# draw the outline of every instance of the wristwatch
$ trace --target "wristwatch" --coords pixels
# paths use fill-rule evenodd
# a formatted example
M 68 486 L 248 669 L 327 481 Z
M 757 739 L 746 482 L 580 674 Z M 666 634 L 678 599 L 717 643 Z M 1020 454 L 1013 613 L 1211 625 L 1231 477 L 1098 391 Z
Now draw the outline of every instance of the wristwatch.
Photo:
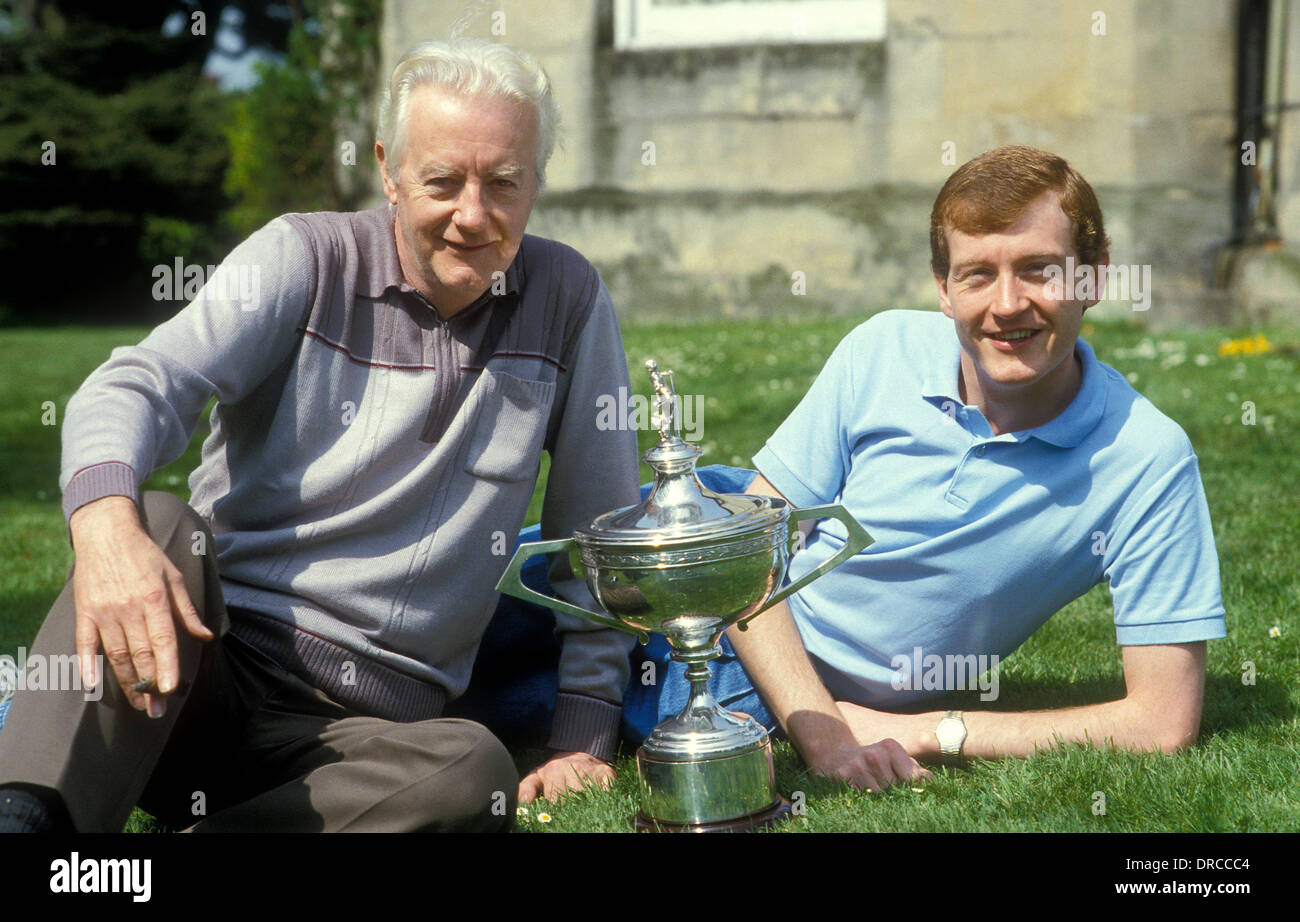
M 967 735 L 967 730 L 962 715 L 962 711 L 950 709 L 940 721 L 935 732 L 940 745 L 941 756 L 944 764 L 951 765 L 959 764 L 961 760 L 961 750 Z

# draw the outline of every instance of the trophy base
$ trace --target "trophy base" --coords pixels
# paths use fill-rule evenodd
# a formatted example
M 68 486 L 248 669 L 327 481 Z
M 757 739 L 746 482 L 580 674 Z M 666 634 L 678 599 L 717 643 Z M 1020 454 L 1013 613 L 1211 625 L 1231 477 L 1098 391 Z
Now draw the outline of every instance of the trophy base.
M 697 833 L 746 832 L 765 827 L 783 819 L 791 813 L 791 806 L 788 800 L 778 795 L 776 801 L 767 809 L 754 814 L 729 820 L 704 823 L 672 823 L 650 817 L 643 811 L 638 811 L 635 820 L 635 831 L 639 833 Z
M 695 732 L 672 734 L 673 721 L 659 725 L 636 754 L 641 794 L 637 828 L 682 831 L 723 831 L 748 828 L 774 821 L 790 809 L 776 790 L 770 742 L 765 731 L 750 717 L 720 710 L 709 713 L 716 728 L 712 734 Z

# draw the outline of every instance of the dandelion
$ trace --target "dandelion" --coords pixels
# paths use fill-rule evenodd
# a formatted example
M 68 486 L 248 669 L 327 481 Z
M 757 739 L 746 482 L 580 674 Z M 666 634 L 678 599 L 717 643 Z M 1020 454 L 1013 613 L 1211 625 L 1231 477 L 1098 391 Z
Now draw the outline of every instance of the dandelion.
M 1264 335 L 1257 334 L 1252 337 L 1246 337 L 1226 341 L 1220 344 L 1217 351 L 1220 356 L 1247 356 L 1261 354 L 1272 351 L 1273 347 Z

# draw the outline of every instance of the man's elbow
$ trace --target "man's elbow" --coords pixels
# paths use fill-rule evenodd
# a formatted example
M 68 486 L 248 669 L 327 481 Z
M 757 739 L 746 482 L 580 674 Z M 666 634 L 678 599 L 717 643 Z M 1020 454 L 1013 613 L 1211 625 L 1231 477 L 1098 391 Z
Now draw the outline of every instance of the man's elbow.
M 1147 743 L 1143 748 L 1168 754 L 1178 752 L 1194 746 L 1199 736 L 1200 714 L 1190 715 L 1176 720 L 1169 715 L 1156 713 L 1156 721 L 1147 723 L 1145 734 Z

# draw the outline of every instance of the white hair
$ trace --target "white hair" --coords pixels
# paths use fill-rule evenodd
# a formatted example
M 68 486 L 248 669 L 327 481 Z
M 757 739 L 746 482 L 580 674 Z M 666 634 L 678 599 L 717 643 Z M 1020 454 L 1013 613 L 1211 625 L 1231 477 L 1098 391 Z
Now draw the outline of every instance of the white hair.
M 506 98 L 527 104 L 535 114 L 538 126 L 536 168 L 539 189 L 545 179 L 545 169 L 556 144 L 559 127 L 559 108 L 553 97 L 549 79 L 539 64 L 529 54 L 498 43 L 463 38 L 450 41 L 425 41 L 407 52 L 395 66 L 379 109 L 378 140 L 384 142 L 389 175 L 396 181 L 403 156 L 409 119 L 409 99 L 413 90 L 428 85 L 438 86 L 462 96 L 480 96 Z

